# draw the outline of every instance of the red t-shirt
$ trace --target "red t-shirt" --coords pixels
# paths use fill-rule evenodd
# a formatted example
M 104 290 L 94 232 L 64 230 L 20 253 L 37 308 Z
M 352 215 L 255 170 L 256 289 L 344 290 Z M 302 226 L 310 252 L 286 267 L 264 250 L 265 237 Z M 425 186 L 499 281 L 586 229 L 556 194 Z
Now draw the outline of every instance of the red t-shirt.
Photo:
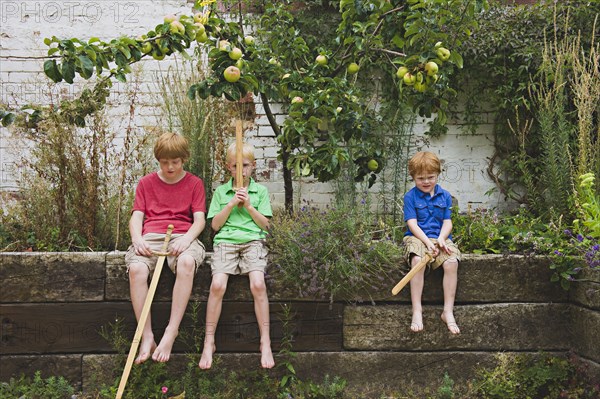
M 198 212 L 206 213 L 205 192 L 203 181 L 196 176 L 188 172 L 180 181 L 174 184 L 168 184 L 160 179 L 156 171 L 145 176 L 140 180 L 136 189 L 133 211 L 140 211 L 144 213 L 145 217 L 142 234 L 151 233 L 165 233 L 169 224 L 174 224 L 173 233 L 186 234 L 193 222 L 193 213 Z

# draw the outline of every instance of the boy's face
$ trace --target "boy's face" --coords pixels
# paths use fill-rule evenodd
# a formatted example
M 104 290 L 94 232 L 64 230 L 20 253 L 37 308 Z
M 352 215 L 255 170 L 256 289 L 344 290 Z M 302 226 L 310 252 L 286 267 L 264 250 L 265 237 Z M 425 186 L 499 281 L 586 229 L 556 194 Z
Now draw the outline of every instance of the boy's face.
M 159 161 L 160 168 L 162 175 L 167 181 L 172 180 L 176 180 L 181 177 L 183 170 L 183 160 L 180 158 L 173 159 L 167 158 L 160 158 Z
M 256 161 L 251 161 L 247 158 L 243 158 L 243 166 L 242 172 L 245 183 L 249 181 L 249 178 L 252 174 L 256 165 Z M 237 163 L 235 159 L 233 160 L 228 160 L 227 168 L 234 178 L 236 174 Z
M 423 192 L 433 194 L 435 187 L 437 183 L 438 174 L 434 172 L 423 172 L 417 174 L 413 177 L 417 188 L 418 189 Z

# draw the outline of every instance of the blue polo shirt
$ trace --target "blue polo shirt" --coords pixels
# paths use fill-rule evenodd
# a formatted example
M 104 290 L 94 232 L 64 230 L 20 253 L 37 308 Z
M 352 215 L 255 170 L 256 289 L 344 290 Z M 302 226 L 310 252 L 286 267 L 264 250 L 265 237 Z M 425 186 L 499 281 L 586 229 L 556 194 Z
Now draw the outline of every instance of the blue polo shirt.
M 429 238 L 438 238 L 444 220 L 451 219 L 451 214 L 452 198 L 449 192 L 445 190 L 436 184 L 433 197 L 428 193 L 422 192 L 416 187 L 414 187 L 404 195 L 404 220 L 416 219 L 418 225 Z M 404 235 L 413 235 L 409 228 Z M 452 239 L 450 234 L 448 238 Z

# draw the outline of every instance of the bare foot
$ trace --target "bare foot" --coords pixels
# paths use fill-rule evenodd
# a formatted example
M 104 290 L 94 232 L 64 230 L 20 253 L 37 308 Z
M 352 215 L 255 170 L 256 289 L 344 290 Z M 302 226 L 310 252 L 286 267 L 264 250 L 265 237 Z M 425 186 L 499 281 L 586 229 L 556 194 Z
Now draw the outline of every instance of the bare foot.
M 455 335 L 460 334 L 460 330 L 456 322 L 452 312 L 443 312 L 441 316 L 442 322 L 443 320 L 446 324 L 450 332 Z
M 424 327 L 422 319 L 422 313 L 420 312 L 413 312 L 412 319 L 410 327 L 411 331 L 415 332 L 419 332 L 423 331 Z
M 146 339 L 142 338 L 141 342 L 138 356 L 135 360 L 135 364 L 140 364 L 144 362 L 149 359 L 152 353 L 156 348 L 157 346 L 152 336 Z
M 171 328 L 167 327 L 163 336 L 158 346 L 152 355 L 152 359 L 157 362 L 167 362 L 170 358 L 171 351 L 175 340 L 178 334 L 178 330 L 172 330 Z
M 261 364 L 262 368 L 269 369 L 273 367 L 274 367 L 275 363 L 272 353 L 270 343 L 266 343 L 262 344 L 261 342 Z
M 203 350 L 199 364 L 199 368 L 205 370 L 210 369 L 212 365 L 212 357 L 215 351 L 216 351 L 216 347 L 214 343 L 209 343 L 205 342 Z

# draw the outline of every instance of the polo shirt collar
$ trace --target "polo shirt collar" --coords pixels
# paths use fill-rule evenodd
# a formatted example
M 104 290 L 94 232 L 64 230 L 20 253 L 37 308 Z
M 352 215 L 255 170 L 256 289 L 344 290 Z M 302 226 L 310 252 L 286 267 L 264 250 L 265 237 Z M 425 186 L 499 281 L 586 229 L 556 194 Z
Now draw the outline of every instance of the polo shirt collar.
M 251 178 L 250 177 L 250 182 L 248 188 L 248 192 L 254 192 L 254 193 L 258 192 L 258 186 L 256 182 Z M 233 178 L 231 178 L 226 184 L 227 188 L 227 192 L 234 192 L 233 185 Z
M 433 197 L 439 194 L 440 192 L 439 188 L 440 188 L 438 184 L 436 184 L 434 188 L 434 195 L 432 196 L 431 197 L 429 193 L 422 192 L 421 190 L 417 189 L 417 193 L 420 198 L 425 199 L 423 198 Z

